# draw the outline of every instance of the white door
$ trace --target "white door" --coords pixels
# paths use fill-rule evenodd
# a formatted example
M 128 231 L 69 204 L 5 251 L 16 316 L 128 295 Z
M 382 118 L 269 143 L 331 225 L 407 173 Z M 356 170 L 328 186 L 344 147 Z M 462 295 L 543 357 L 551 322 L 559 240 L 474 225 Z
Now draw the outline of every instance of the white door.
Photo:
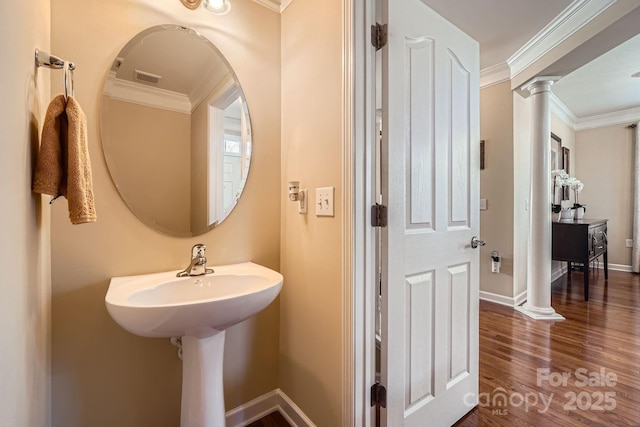
M 417 0 L 383 0 L 383 22 L 388 24 L 388 43 L 383 49 L 383 151 L 382 156 L 383 196 L 388 208 L 388 227 L 383 229 L 382 259 L 383 279 L 382 383 L 387 389 L 387 409 L 382 411 L 384 426 L 450 426 L 471 409 L 477 401 L 478 382 L 478 306 L 479 250 L 470 248 L 472 237 L 479 234 L 479 48 L 476 42 Z

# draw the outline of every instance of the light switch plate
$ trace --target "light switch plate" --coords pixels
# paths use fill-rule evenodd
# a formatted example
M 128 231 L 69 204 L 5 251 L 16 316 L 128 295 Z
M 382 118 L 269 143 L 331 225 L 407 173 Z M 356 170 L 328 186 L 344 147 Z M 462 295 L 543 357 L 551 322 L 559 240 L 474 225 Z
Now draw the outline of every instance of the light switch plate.
M 625 239 L 625 247 L 628 248 L 632 248 L 633 246 L 633 239 Z
M 487 210 L 487 199 L 480 199 L 480 210 Z
M 334 216 L 334 187 L 325 187 L 321 188 L 316 188 L 316 198 L 315 202 L 316 210 L 316 216 Z

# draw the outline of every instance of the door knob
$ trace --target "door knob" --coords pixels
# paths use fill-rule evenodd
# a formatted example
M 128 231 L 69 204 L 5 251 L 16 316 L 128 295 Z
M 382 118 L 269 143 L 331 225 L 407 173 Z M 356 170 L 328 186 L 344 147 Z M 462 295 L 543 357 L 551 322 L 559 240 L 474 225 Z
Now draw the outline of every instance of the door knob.
M 476 248 L 478 248 L 478 246 L 485 246 L 486 244 L 487 243 L 483 240 L 480 240 L 477 236 L 473 236 L 471 240 L 471 247 L 475 249 Z

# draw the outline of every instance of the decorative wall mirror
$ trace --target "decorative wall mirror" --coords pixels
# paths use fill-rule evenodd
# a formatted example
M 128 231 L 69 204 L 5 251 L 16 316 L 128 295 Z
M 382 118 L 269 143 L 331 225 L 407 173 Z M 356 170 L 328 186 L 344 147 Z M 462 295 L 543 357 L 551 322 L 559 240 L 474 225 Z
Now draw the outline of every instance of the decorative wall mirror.
M 175 25 L 161 25 L 144 30 L 129 41 L 115 58 L 104 86 L 101 115 L 102 146 L 109 171 L 117 190 L 131 211 L 145 224 L 162 233 L 179 237 L 197 236 L 220 224 L 230 213 L 239 200 L 247 179 L 252 148 L 251 129 L 246 101 L 239 82 L 232 69 L 217 48 L 205 37 L 190 29 Z

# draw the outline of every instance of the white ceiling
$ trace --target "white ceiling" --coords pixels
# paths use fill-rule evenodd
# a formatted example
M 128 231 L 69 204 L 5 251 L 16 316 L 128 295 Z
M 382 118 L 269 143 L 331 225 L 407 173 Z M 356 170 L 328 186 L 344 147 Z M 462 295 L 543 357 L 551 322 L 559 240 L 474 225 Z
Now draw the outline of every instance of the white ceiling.
M 480 62 L 482 70 L 502 64 L 545 27 L 567 7 L 581 0 L 421 0 L 479 42 L 481 55 Z M 640 78 L 630 78 L 631 74 L 640 71 L 640 37 L 636 36 L 565 76 L 553 86 L 552 90 L 556 96 L 576 120 L 586 120 L 598 115 L 614 113 L 640 107 Z M 632 27 L 631 31 L 635 34 L 640 33 L 640 25 L 635 25 L 629 20 Z
M 632 78 L 631 75 L 640 71 L 640 36 L 636 36 L 602 55 L 558 81 L 553 87 L 554 93 L 576 117 L 582 118 L 640 107 L 640 78 Z
M 422 0 L 431 8 L 479 42 L 481 55 L 480 64 L 481 70 L 504 62 L 564 10 L 574 0 Z

